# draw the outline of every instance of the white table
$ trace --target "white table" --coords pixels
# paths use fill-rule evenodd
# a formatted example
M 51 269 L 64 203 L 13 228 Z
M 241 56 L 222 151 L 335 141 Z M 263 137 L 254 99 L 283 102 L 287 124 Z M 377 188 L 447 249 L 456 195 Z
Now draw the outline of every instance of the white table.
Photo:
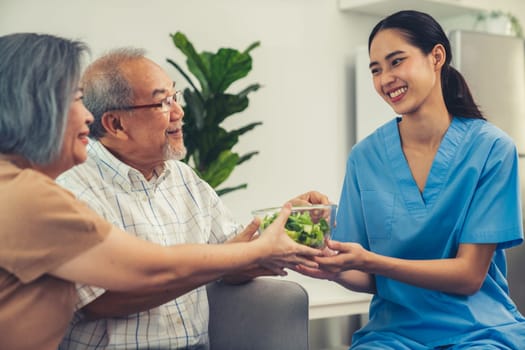
M 309 320 L 344 316 L 358 315 L 360 316 L 368 314 L 369 306 L 372 295 L 365 293 L 359 293 L 351 291 L 334 282 L 311 278 L 292 271 L 288 270 L 288 276 L 284 277 L 270 277 L 273 278 L 280 278 L 293 281 L 299 283 L 307 292 L 309 296 Z

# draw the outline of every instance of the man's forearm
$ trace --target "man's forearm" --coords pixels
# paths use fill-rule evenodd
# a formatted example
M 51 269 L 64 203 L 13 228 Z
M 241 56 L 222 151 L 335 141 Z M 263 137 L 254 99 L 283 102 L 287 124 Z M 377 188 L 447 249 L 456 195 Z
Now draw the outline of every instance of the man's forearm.
M 156 290 L 146 290 L 130 292 L 119 292 L 107 291 L 99 297 L 83 307 L 81 310 L 84 314 L 87 320 L 92 321 L 105 318 L 117 317 L 121 317 L 148 310 L 164 304 L 185 294 L 194 289 L 209 282 L 200 280 L 193 283 L 168 289 Z

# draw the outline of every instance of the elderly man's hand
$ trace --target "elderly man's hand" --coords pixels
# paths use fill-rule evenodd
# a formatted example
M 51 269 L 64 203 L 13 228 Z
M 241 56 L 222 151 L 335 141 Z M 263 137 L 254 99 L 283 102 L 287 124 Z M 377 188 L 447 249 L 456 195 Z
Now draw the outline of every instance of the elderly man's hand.
M 244 228 L 242 232 L 239 233 L 235 236 L 229 239 L 226 243 L 241 242 L 248 242 L 252 240 L 257 238 L 258 229 L 260 225 L 260 220 L 257 218 L 255 218 Z

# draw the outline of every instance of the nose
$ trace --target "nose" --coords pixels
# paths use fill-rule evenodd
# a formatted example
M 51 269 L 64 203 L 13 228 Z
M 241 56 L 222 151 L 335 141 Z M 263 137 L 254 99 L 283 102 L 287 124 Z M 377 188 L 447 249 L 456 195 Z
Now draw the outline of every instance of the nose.
M 384 71 L 380 76 L 380 82 L 382 86 L 386 86 L 390 84 L 395 81 L 395 78 L 393 74 L 389 71 Z
M 395 81 L 395 79 L 394 75 L 389 72 L 385 71 L 384 71 L 379 74 L 373 76 L 373 84 L 376 91 L 379 95 L 380 95 L 384 94 L 385 88 L 386 88 Z
M 94 117 L 92 113 L 87 109 L 83 103 L 82 104 L 82 105 L 85 111 L 85 123 L 88 125 L 92 124 L 94 120 Z
M 174 102 L 176 103 L 173 103 L 169 113 L 170 117 L 170 120 L 178 120 L 183 118 L 184 116 L 184 111 L 180 104 L 178 102 Z

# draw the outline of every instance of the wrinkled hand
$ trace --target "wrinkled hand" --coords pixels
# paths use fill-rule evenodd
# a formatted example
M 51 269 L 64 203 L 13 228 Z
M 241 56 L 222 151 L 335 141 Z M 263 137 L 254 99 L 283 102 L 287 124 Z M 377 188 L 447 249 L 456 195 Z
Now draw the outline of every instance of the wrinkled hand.
M 331 204 L 327 196 L 317 191 L 310 191 L 305 193 L 304 193 L 290 200 L 293 206 L 306 206 L 314 204 L 325 204 L 323 205 Z
M 248 242 L 258 237 L 257 232 L 258 234 L 258 229 L 260 225 L 260 220 L 258 219 L 253 219 L 244 229 L 244 230 L 232 238 L 225 242 L 227 243 L 242 242 Z
M 231 284 L 242 284 L 257 277 L 266 276 L 284 276 L 288 274 L 283 267 L 271 265 L 265 266 L 261 266 L 256 264 L 243 269 L 226 275 L 221 279 L 225 282 Z M 257 239 L 259 237 L 258 233 L 258 229 L 260 225 L 260 220 L 256 218 L 250 222 L 243 231 L 227 241 L 226 243 L 247 242 Z
M 315 268 L 319 265 L 309 257 L 321 256 L 322 252 L 321 250 L 309 247 L 305 245 L 298 244 L 289 237 L 284 230 L 284 226 L 291 212 L 291 204 L 287 203 L 282 208 L 277 218 L 265 230 L 256 241 L 265 247 L 263 248 L 269 253 L 259 260 L 260 265 L 269 268 L 295 268 L 296 265 L 301 264 L 310 267 Z

